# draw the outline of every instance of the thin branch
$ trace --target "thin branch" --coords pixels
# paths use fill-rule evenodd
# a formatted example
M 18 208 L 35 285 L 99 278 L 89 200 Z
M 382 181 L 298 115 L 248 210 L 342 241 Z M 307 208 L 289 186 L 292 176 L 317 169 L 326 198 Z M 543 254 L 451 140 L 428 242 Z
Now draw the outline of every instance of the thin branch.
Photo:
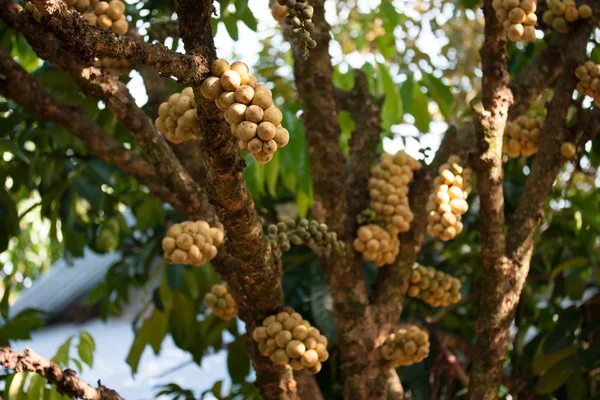
M 98 388 L 96 389 L 91 386 L 77 377 L 75 371 L 68 369 L 62 370 L 60 366 L 38 355 L 28 348 L 25 349 L 22 355 L 15 350 L 9 347 L 0 347 L 0 364 L 5 368 L 19 372 L 28 371 L 36 373 L 43 377 L 51 384 L 55 384 L 58 392 L 64 395 L 85 400 L 124 400 L 116 391 L 107 388 L 98 381 Z
M 174 192 L 187 211 L 187 215 L 195 219 L 203 219 L 214 224 L 216 220 L 214 212 L 209 206 L 208 201 L 201 188 L 189 175 L 177 158 L 163 136 L 158 134 L 152 122 L 142 110 L 136 105 L 135 100 L 123 83 L 119 81 L 111 74 L 94 67 L 87 68 L 79 63 L 71 53 L 62 49 L 59 41 L 54 35 L 41 31 L 36 25 L 32 17 L 23 11 L 6 12 L 3 8 L 0 12 L 8 25 L 19 30 L 39 56 L 54 63 L 70 75 L 85 94 L 95 97 L 104 101 L 107 107 L 129 130 L 148 156 L 166 185 Z
M 197 55 L 186 55 L 170 51 L 164 46 L 160 44 L 150 44 L 138 39 L 116 34 L 109 30 L 90 25 L 75 11 L 69 11 L 65 3 L 59 0 L 34 0 L 34 3 L 42 15 L 41 24 L 37 25 L 39 29 L 44 27 L 57 36 L 61 41 L 61 46 L 77 55 L 79 61 L 91 65 L 95 57 L 108 57 L 118 59 L 127 59 L 133 62 L 140 62 L 151 66 L 166 77 L 177 77 L 183 84 L 198 86 L 208 72 L 207 59 Z M 10 9 L 14 12 L 18 6 L 9 0 L 0 0 L 0 6 L 4 9 Z
M 18 103 L 28 111 L 39 115 L 43 118 L 62 127 L 83 141 L 90 152 L 96 157 L 110 163 L 114 164 L 126 174 L 136 178 L 138 182 L 148 187 L 152 195 L 172 204 L 177 210 L 182 210 L 182 206 L 176 196 L 167 189 L 150 164 L 133 152 L 128 150 L 118 141 L 88 118 L 84 110 L 80 107 L 66 104 L 48 93 L 36 79 L 32 77 L 15 62 L 4 50 L 0 48 L 0 71 L 11 82 L 0 82 L 0 93 Z

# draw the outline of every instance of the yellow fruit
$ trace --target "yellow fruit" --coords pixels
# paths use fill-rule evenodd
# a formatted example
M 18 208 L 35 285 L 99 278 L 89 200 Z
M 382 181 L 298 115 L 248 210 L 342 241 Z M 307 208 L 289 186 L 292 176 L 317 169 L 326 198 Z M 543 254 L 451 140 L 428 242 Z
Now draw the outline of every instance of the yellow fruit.
M 566 142 L 562 144 L 561 149 L 561 153 L 564 158 L 569 159 L 573 158 L 575 156 L 576 152 L 576 146 L 571 142 Z

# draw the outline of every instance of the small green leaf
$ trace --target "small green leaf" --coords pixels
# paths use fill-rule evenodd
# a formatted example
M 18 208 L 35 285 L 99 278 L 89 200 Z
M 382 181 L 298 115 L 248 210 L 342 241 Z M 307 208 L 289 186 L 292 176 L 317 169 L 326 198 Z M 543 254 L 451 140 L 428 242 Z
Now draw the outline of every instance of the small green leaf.
M 560 273 L 566 269 L 573 269 L 584 266 L 589 264 L 590 259 L 586 257 L 576 257 L 563 262 L 556 266 L 552 271 L 551 275 L 551 279 L 554 280 Z
M 71 342 L 74 336 L 71 336 L 61 345 L 52 359 L 52 361 L 62 366 L 63 367 L 67 367 L 70 359 L 70 350 Z
M 236 340 L 228 345 L 228 351 L 227 364 L 229 373 L 233 383 L 242 383 L 250 371 L 250 362 L 247 349 L 247 335 L 241 335 L 236 338 Z
M 427 100 L 425 96 L 421 90 L 421 86 L 417 84 L 413 86 L 412 109 L 411 115 L 415 118 L 415 125 L 420 132 L 425 133 L 429 132 L 429 125 L 431 121 L 431 114 L 429 113 Z
M 585 400 L 587 397 L 587 386 L 585 381 L 580 371 L 575 372 L 567 382 L 567 392 L 569 400 Z
M 237 19 L 234 15 L 228 14 L 227 15 L 223 15 L 222 20 L 225 26 L 228 33 L 232 40 L 236 41 L 239 39 L 239 35 L 237 23 Z
M 280 152 L 276 152 L 273 157 L 271 161 L 265 165 L 265 178 L 268 192 L 274 199 L 277 195 L 277 185 L 280 169 Z
M 447 120 L 450 116 L 454 106 L 455 99 L 453 94 L 449 87 L 444 84 L 442 80 L 429 73 L 423 73 L 423 82 L 427 88 L 429 97 L 437 103 L 441 113 Z
M 532 370 L 536 375 L 540 375 L 544 373 L 559 362 L 566 358 L 571 356 L 577 352 L 577 346 L 571 345 L 563 349 L 556 352 L 548 353 L 543 352 L 543 341 L 538 348 L 538 350 L 533 360 L 532 365 Z
M 95 349 L 95 342 L 92 336 L 86 331 L 82 331 L 79 335 L 78 352 L 79 358 L 91 368 L 92 368 L 93 364 L 93 356 Z
M 255 32 L 257 31 L 257 21 L 254 15 L 248 6 L 240 13 L 242 14 L 238 14 L 241 21 L 250 29 Z
M 537 382 L 534 389 L 536 394 L 548 394 L 561 387 L 569 378 L 571 376 L 574 363 L 574 358 L 569 357 L 549 369 L 547 373 L 540 377 Z

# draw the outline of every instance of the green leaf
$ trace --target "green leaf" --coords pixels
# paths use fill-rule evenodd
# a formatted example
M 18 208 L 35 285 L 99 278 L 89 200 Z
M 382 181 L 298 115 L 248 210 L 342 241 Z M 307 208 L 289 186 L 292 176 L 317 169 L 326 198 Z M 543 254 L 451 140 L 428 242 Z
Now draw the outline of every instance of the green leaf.
M 267 189 L 270 195 L 275 198 L 277 195 L 277 185 L 280 169 L 280 152 L 276 152 L 273 157 L 271 161 L 265 165 L 265 177 L 266 181 Z
M 86 331 L 82 331 L 79 335 L 78 352 L 79 358 L 91 368 L 92 368 L 93 364 L 93 356 L 95 349 L 95 342 L 92 336 Z
M 250 29 L 255 32 L 257 31 L 257 21 L 255 17 L 249 7 L 247 7 L 240 13 L 238 13 L 240 20 Z
M 554 280 L 560 273 L 566 269 L 573 269 L 581 267 L 590 264 L 590 259 L 586 257 L 576 257 L 571 259 L 570 259 L 561 263 L 555 267 L 552 271 L 551 275 L 551 279 Z
M 429 125 L 431 121 L 431 114 L 429 113 L 427 100 L 421 89 L 421 85 L 414 85 L 413 89 L 412 106 L 412 111 L 411 113 L 415 119 L 415 125 L 420 132 L 425 133 L 429 132 Z
M 26 154 L 12 141 L 8 139 L 0 139 L 0 150 L 8 151 L 25 163 L 25 164 L 30 165 L 31 162 Z
M 382 125 L 386 131 L 390 131 L 393 125 L 400 122 L 403 114 L 402 105 L 398 88 L 395 84 L 391 75 L 386 65 L 384 64 L 378 63 L 378 85 L 380 90 L 385 94 L 385 98 L 381 113 Z
M 250 360 L 248 356 L 247 345 L 247 335 L 239 335 L 234 342 L 229 343 L 228 348 L 227 364 L 229 373 L 233 383 L 243 383 L 250 370 Z
M 13 374 L 10 382 L 11 383 L 7 382 L 5 391 L 7 399 L 14 400 L 26 400 L 24 389 L 25 382 L 30 372 L 19 372 Z
M 137 372 L 138 367 L 141 356 L 147 344 L 150 344 L 156 354 L 158 354 L 160 350 L 161 344 L 168 330 L 168 314 L 157 309 L 154 309 L 150 317 L 145 320 L 137 331 L 126 360 L 131 369 L 133 375 Z
M 196 306 L 195 302 L 189 299 L 182 294 L 174 291 L 172 295 L 173 302 L 173 306 L 170 312 L 170 325 L 169 323 L 170 332 L 176 345 L 183 349 L 188 349 L 190 345 L 194 342 L 194 323 L 196 319 Z
M 239 35 L 237 23 L 237 19 L 234 15 L 228 14 L 224 15 L 223 14 L 222 20 L 225 26 L 228 33 L 232 40 L 236 41 L 239 39 Z
M 43 394 L 45 387 L 46 380 L 38 374 L 34 374 L 30 380 L 28 391 L 28 400 L 39 400 L 43 398 Z
M 296 204 L 298 211 L 299 216 L 300 218 L 304 218 L 307 216 L 309 207 L 311 202 L 311 200 L 308 194 L 303 190 L 299 189 L 297 193 L 296 194 Z
M 580 300 L 585 292 L 586 284 L 586 280 L 578 274 L 573 276 L 569 276 L 565 281 L 566 288 L 566 292 L 569 297 L 574 300 Z
M 569 400 L 585 400 L 587 397 L 587 386 L 585 381 L 580 371 L 575 372 L 570 378 L 567 383 L 567 392 Z
M 17 57 L 19 63 L 27 72 L 31 72 L 35 70 L 39 67 L 39 59 L 36 54 L 31 48 L 23 36 L 19 35 L 15 35 L 11 38 L 13 39 L 11 55 L 13 57 Z
M 329 340 L 333 340 L 336 336 L 335 319 L 333 313 L 333 303 L 330 288 L 326 277 L 322 269 L 317 263 L 311 263 L 311 270 L 310 301 L 313 318 L 317 326 Z
M 538 350 L 533 360 L 532 365 L 532 370 L 536 375 L 540 375 L 544 373 L 549 369 L 564 359 L 571 356 L 577 352 L 577 346 L 571 345 L 563 349 L 556 352 L 548 353 L 543 352 L 543 341 L 538 348 Z
M 406 80 L 401 84 L 400 91 L 401 100 L 403 104 L 406 113 L 412 114 L 412 108 L 413 88 L 415 85 L 414 77 L 412 73 L 409 73 Z
M 71 336 L 61 345 L 54 356 L 51 360 L 56 363 L 64 367 L 67 367 L 70 359 L 70 350 L 71 342 L 74 336 Z
M 441 113 L 447 119 L 451 116 L 455 101 L 454 95 L 448 86 L 444 84 L 442 80 L 429 73 L 423 73 L 423 82 L 427 88 L 429 97 L 437 103 Z
M 569 357 L 549 369 L 547 373 L 540 377 L 537 382 L 534 389 L 536 394 L 548 394 L 559 388 L 568 380 L 572 373 L 572 369 L 574 364 L 574 358 Z
M 582 361 L 584 366 L 588 369 L 597 368 L 600 364 L 600 341 L 596 341 L 590 345 L 582 354 Z
M 335 86 L 343 90 L 348 91 L 352 89 L 354 85 L 354 74 L 350 70 L 345 73 L 340 73 L 339 67 L 335 67 L 333 74 L 333 81 Z
M 165 270 L 166 278 L 168 284 L 169 290 L 176 291 L 182 288 L 183 282 L 183 278 L 184 266 L 179 264 L 174 264 L 172 265 L 167 265 Z
M 0 253 L 7 249 L 11 238 L 19 234 L 19 221 L 18 214 L 15 203 L 10 195 L 6 190 L 3 181 L 0 185 Z

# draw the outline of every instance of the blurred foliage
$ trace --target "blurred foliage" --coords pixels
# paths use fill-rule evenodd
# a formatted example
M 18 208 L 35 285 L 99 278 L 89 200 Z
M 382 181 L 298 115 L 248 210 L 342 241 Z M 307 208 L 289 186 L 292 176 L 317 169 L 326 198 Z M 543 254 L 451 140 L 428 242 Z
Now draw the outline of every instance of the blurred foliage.
M 157 388 L 155 394 L 181 400 L 214 397 L 218 399 L 259 399 L 246 349 L 246 334 L 236 321 L 225 322 L 207 314 L 201 299 L 220 278 L 209 264 L 201 268 L 163 263 L 159 244 L 167 224 L 183 220 L 172 208 L 150 197 L 146 189 L 114 167 L 91 157 L 85 146 L 66 131 L 27 112 L 9 100 L 0 98 L 0 223 L 1 344 L 29 338 L 29 332 L 43 324 L 42 314 L 31 309 L 9 319 L 7 308 L 21 290 L 28 287 L 60 257 L 69 261 L 82 256 L 85 248 L 98 253 L 118 251 L 122 256 L 110 269 L 104 281 L 88 296 L 89 305 L 97 305 L 103 319 L 115 315 L 131 301 L 142 302 L 131 327 L 137 332 L 126 359 L 134 375 L 147 345 L 158 355 L 164 338 L 170 335 L 177 347 L 189 352 L 198 365 L 207 354 L 226 352 L 231 384 L 218 380 L 208 392 L 197 393 L 173 383 Z M 479 0 L 351 1 L 332 2 L 327 14 L 332 27 L 331 53 L 335 68 L 333 77 L 336 87 L 350 91 L 354 82 L 352 68 L 361 69 L 367 76 L 372 95 L 382 99 L 382 136 L 393 139 L 419 159 L 428 161 L 448 123 L 458 125 L 470 121 L 469 103 L 481 87 L 479 50 L 482 43 L 483 23 Z M 598 399 L 600 347 L 599 180 L 600 138 L 587 145 L 585 154 L 562 170 L 545 212 L 545 221 L 538 232 L 530 272 L 519 306 L 504 367 L 509 382 L 520 382 L 519 390 L 535 393 L 540 399 Z M 293 78 L 291 50 L 273 21 L 264 19 L 266 3 L 243 0 L 220 0 L 213 21 L 213 34 L 225 30 L 231 39 L 238 40 L 242 31 L 254 30 L 262 48 L 251 70 L 273 89 L 274 100 L 284 113 L 284 125 L 290 130 L 290 144 L 267 165 L 254 164 L 250 156 L 244 176 L 261 214 L 268 221 L 309 216 L 313 197 L 311 176 L 299 101 Z M 407 299 L 402 319 L 420 321 L 431 331 L 432 352 L 425 362 L 398 370 L 411 399 L 462 398 L 466 390 L 454 369 L 443 360 L 449 350 L 462 368 L 468 368 L 468 349 L 474 342 L 474 320 L 478 312 L 476 280 L 481 271 L 478 225 L 478 197 L 471 193 L 463 233 L 449 243 L 427 238 L 418 261 L 462 279 L 463 302 L 444 310 L 434 309 L 416 299 Z M 285 301 L 330 338 L 330 359 L 316 377 L 326 399 L 340 398 L 342 388 L 330 289 L 314 253 L 305 248 L 294 248 L 283 256 Z M 98 100 L 84 96 L 68 76 L 36 57 L 24 39 L 0 23 L 0 45 L 40 81 L 49 92 L 68 103 L 81 105 L 95 122 L 137 154 L 144 154 L 126 130 Z M 46 387 L 39 377 L 20 373 L 2 376 L 5 395 L 11 398 L 61 398 L 54 388 Z M 127 13 L 142 35 L 153 19 L 175 17 L 173 2 L 164 0 L 128 1 Z M 531 159 L 509 159 L 505 165 L 505 200 L 507 216 L 514 211 L 531 168 Z M 78 358 L 69 356 L 75 338 L 68 339 L 53 359 L 63 367 L 93 365 L 94 340 L 83 332 L 78 338 Z M 509 70 L 514 76 L 555 37 L 552 33 L 526 46 L 512 43 L 509 47 Z M 339 113 L 341 130 L 340 147 L 348 158 L 348 140 L 356 126 L 349 112 Z M 363 270 L 371 291 L 379 269 L 365 261 Z M 540 113 L 551 89 L 532 105 L 531 113 Z M 594 47 L 590 57 L 600 63 L 600 52 Z M 501 397 L 518 388 L 503 385 Z M 448 334 L 461 346 L 447 346 Z M 141 299 L 131 297 L 132 287 L 142 294 Z M 176 37 L 170 47 L 183 49 Z M 128 84 L 133 76 L 119 78 Z M 179 86 L 169 83 L 174 92 Z

